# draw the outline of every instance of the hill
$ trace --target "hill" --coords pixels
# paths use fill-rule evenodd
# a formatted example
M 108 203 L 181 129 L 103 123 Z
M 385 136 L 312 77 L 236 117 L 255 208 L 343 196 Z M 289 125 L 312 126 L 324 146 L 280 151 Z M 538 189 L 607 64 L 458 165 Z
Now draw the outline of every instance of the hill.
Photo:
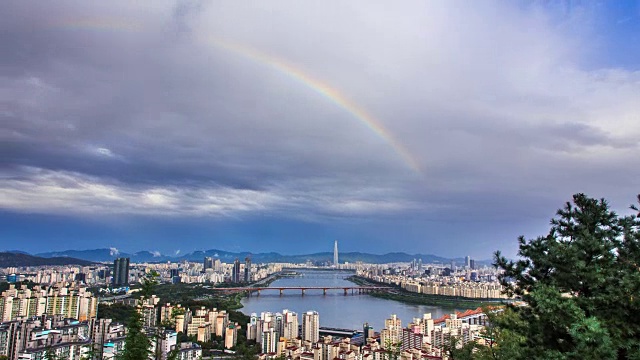
M 69 257 L 50 257 L 48 258 L 35 256 L 23 253 L 11 252 L 0 252 L 0 267 L 9 267 L 32 266 L 55 265 L 80 265 L 84 266 L 91 265 L 95 262 Z

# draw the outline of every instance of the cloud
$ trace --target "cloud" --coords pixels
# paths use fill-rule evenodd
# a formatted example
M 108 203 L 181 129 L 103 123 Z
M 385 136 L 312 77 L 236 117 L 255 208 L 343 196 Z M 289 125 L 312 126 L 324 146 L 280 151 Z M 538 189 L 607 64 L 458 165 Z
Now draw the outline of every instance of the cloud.
M 153 256 L 154 257 L 160 257 L 163 255 L 158 251 L 151 251 L 151 253 Z
M 54 212 L 90 216 L 98 214 L 130 214 L 160 216 L 233 216 L 245 213 L 286 213 L 313 208 L 313 212 L 307 211 L 308 215 L 355 215 L 396 212 L 413 206 L 408 201 L 393 197 L 398 195 L 395 190 L 375 187 L 363 187 L 359 184 L 352 184 L 353 193 L 347 196 L 334 188 L 334 182 L 330 180 L 322 181 L 316 180 L 310 183 L 299 183 L 294 186 L 279 186 L 255 190 L 212 185 L 206 186 L 148 186 L 134 185 L 76 173 L 52 171 L 38 168 L 22 168 L 11 177 L 0 179 L 0 208 L 29 213 L 45 213 Z
M 180 254 L 181 252 L 181 250 L 179 249 L 175 251 L 174 254 L 176 256 Z
M 118 249 L 114 247 L 110 247 L 110 256 L 116 256 L 120 254 L 118 253 L 120 253 Z
M 523 5 L 497 2 L 470 5 L 454 2 L 405 2 L 390 9 L 383 1 L 360 4 L 339 2 L 267 3 L 251 6 L 236 2 L 210 4 L 195 1 L 157 4 L 114 2 L 99 7 L 54 2 L 34 8 L 26 3 L 9 4 L 0 16 L 0 100 L 0 209 L 14 213 L 83 217 L 142 216 L 164 222 L 169 218 L 241 219 L 258 218 L 301 220 L 332 227 L 344 220 L 366 235 L 369 223 L 383 218 L 416 220 L 403 243 L 407 248 L 433 234 L 431 221 L 483 222 L 508 219 L 514 228 L 534 219 L 544 226 L 553 210 L 574 192 L 583 191 L 624 204 L 637 189 L 638 161 L 640 71 L 617 65 L 615 53 L 606 53 L 600 11 L 587 3 L 566 8 L 535 2 Z M 423 173 L 414 173 L 387 138 L 392 137 L 418 161 Z M 462 246 L 479 231 L 474 225 L 467 225 L 455 244 Z M 365 122 L 351 104 L 367 111 L 382 127 Z M 486 234 L 496 223 L 487 222 Z
M 97 148 L 96 151 L 99 154 L 108 157 L 113 157 L 114 155 L 109 149 L 105 148 Z

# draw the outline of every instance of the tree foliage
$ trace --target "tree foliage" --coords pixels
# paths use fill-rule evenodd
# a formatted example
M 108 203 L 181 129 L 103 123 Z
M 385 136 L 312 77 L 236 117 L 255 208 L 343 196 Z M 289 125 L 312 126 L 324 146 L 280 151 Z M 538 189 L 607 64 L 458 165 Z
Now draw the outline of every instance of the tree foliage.
M 127 327 L 127 334 L 125 340 L 125 346 L 123 351 L 118 358 L 120 360 L 134 360 L 147 359 L 152 352 L 149 350 L 151 343 L 142 326 L 142 316 L 138 311 L 132 313 L 132 314 Z
M 159 278 L 160 276 L 158 272 L 153 270 L 146 274 L 141 280 L 141 287 L 139 292 L 141 299 L 149 299 L 153 295 L 156 288 L 159 283 Z
M 143 328 L 143 321 L 142 316 L 139 311 L 133 311 L 130 316 L 127 326 L 127 333 L 125 341 L 125 346 L 123 351 L 118 358 L 120 360 L 134 360 L 147 359 L 153 352 L 150 350 L 151 342 Z M 153 295 L 154 289 L 158 282 L 159 273 L 152 271 L 145 276 L 142 280 L 140 295 L 140 304 Z
M 112 319 L 115 322 L 121 322 L 126 325 L 130 319 L 133 312 L 135 312 L 135 308 L 132 306 L 117 303 L 109 305 L 103 303 L 99 303 L 98 306 L 98 318 Z
M 551 228 L 548 234 L 532 240 L 519 239 L 519 260 L 509 260 L 496 251 L 494 264 L 505 272 L 500 279 L 508 293 L 518 296 L 525 302 L 526 306 L 511 306 L 505 316 L 497 316 L 494 321 L 497 338 L 492 358 L 531 359 L 640 359 L 640 322 L 636 321 L 640 312 L 640 222 L 637 215 L 619 216 L 610 209 L 607 201 L 589 198 L 583 194 L 576 194 L 557 214 L 551 221 Z M 509 357 L 502 356 L 502 351 L 511 353 Z

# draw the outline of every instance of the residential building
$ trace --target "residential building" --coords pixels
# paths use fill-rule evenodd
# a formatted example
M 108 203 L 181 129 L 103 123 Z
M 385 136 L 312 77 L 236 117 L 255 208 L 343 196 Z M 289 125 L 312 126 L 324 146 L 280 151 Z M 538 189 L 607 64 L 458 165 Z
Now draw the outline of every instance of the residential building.
M 318 312 L 314 311 L 306 311 L 302 316 L 302 341 L 309 341 L 313 344 L 319 340 L 319 327 L 320 325 Z

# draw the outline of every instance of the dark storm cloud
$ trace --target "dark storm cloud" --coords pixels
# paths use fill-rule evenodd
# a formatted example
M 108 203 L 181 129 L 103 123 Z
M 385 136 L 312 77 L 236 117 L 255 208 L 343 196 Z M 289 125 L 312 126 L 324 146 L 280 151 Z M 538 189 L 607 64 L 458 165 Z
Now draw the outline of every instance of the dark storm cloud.
M 478 244 L 500 246 L 502 240 L 491 238 L 491 229 L 508 222 L 502 234 L 530 228 L 534 218 L 543 228 L 554 209 L 578 190 L 610 198 L 623 207 L 636 191 L 638 136 L 639 73 L 623 69 L 584 69 L 586 49 L 599 45 L 590 38 L 593 11 L 562 12 L 536 4 L 524 6 L 496 3 L 474 6 L 456 2 L 436 3 L 410 2 L 391 7 L 381 2 L 283 2 L 271 3 L 169 1 L 144 4 L 62 2 L 38 4 L 23 2 L 6 4 L 0 17 L 0 196 L 0 208 L 13 213 L 62 213 L 74 217 L 130 214 L 162 218 L 181 217 L 226 218 L 262 216 L 334 226 L 355 226 L 348 233 L 371 236 L 367 221 L 375 221 L 380 234 L 399 230 L 408 250 L 417 239 L 446 237 L 450 229 L 437 224 L 457 224 L 451 243 L 461 247 L 479 233 Z M 386 140 L 331 96 L 337 92 L 373 115 L 399 145 Z M 404 146 L 421 166 L 421 173 L 413 172 L 394 146 Z M 310 78 L 329 84 L 333 89 L 318 87 Z

